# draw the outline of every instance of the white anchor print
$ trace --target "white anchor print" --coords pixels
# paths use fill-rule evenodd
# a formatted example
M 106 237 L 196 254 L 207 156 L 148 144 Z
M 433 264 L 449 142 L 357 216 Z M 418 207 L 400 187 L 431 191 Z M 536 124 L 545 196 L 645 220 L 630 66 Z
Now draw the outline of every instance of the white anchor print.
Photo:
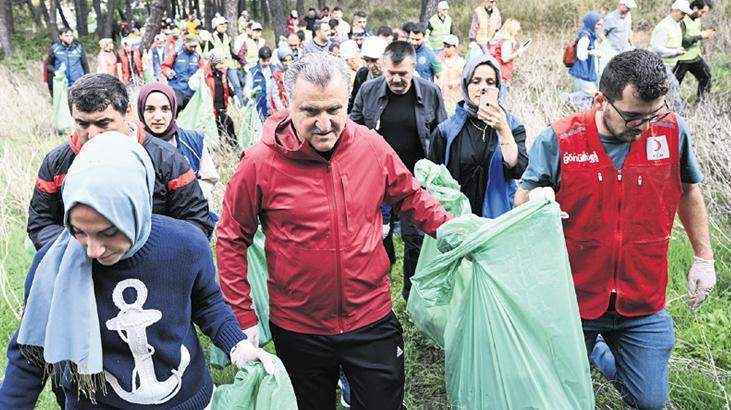
M 145 329 L 162 318 L 162 312 L 153 309 L 147 310 L 141 308 L 146 300 L 148 292 L 144 283 L 136 279 L 127 279 L 118 283 L 113 292 L 113 301 L 120 310 L 120 314 L 106 322 L 107 329 L 116 331 L 122 340 L 129 345 L 135 364 L 131 378 L 132 390 L 128 392 L 122 388 L 115 376 L 105 371 L 105 378 L 120 398 L 131 403 L 148 405 L 164 403 L 176 395 L 181 388 L 183 374 L 190 361 L 190 354 L 185 346 L 181 345 L 181 357 L 179 366 L 177 370 L 172 370 L 172 375 L 165 381 L 158 381 L 154 368 L 152 357 L 156 351 L 148 342 Z M 123 293 L 128 287 L 136 290 L 136 300 L 129 304 L 124 301 Z

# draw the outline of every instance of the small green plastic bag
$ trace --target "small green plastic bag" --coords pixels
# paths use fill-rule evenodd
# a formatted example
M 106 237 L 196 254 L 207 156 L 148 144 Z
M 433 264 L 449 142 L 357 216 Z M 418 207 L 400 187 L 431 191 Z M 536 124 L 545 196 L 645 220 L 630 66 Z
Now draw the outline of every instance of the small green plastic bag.
M 268 270 L 264 246 L 265 238 L 261 230 L 258 230 L 254 237 L 253 243 L 247 250 L 247 260 L 248 264 L 247 277 L 250 285 L 254 308 L 258 317 L 259 345 L 264 347 L 271 339 L 271 333 L 269 327 L 269 302 L 267 282 L 268 278 Z M 215 345 L 211 345 L 209 363 L 213 366 L 219 368 L 225 368 L 230 362 L 228 354 L 218 349 Z
M 284 410 L 297 409 L 296 397 L 289 377 L 280 359 L 274 356 L 276 371 L 271 375 L 266 373 L 261 363 L 257 361 L 250 361 L 238 371 L 233 384 L 217 386 L 213 397 L 211 409 L 216 410 Z
M 258 94 L 256 92 L 248 101 L 245 106 L 241 123 L 237 138 L 239 146 L 244 149 L 253 146 L 260 138 L 262 127 L 262 123 L 258 112 L 256 108 L 257 98 Z
M 214 111 L 213 102 L 213 98 L 208 87 L 202 77 L 203 73 L 199 70 L 194 76 L 199 76 L 200 85 L 184 109 L 179 114 L 176 121 L 179 128 L 198 131 L 204 134 L 206 145 L 214 148 L 218 147 L 219 141 L 219 136 Z
M 65 70 L 59 70 L 53 79 L 53 127 L 60 133 L 70 133 L 73 127 L 73 121 L 68 104 L 68 81 L 65 74 Z

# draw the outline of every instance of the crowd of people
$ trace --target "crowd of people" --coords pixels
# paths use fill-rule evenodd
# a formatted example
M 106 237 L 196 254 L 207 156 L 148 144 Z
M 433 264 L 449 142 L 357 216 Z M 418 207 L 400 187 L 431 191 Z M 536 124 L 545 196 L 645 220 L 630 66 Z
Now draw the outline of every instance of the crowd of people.
M 271 333 L 275 347 L 290 377 L 300 409 L 334 408 L 339 384 L 344 406 L 402 409 L 404 394 L 404 346 L 401 326 L 392 309 L 390 292 L 395 233 L 404 240 L 402 297 L 408 301 L 424 235 L 436 236 L 438 228 L 454 219 L 414 178 L 415 163 L 424 159 L 446 166 L 477 216 L 495 218 L 528 201 L 557 201 L 568 216 L 562 223 L 590 362 L 616 386 L 626 404 L 641 409 L 663 409 L 668 399 L 668 363 L 674 342 L 672 320 L 665 307 L 669 237 L 677 213 L 696 255 L 688 276 L 689 303 L 696 310 L 714 288 L 716 279 L 699 166 L 693 155 L 691 133 L 673 102 L 678 83 L 687 70 L 699 78 L 699 95 L 708 93 L 710 77 L 698 44 L 713 37 L 698 21 L 711 7 L 708 0 L 676 1 L 669 16 L 654 29 L 650 50 L 634 48 L 630 11 L 637 7 L 634 0 L 619 0 L 618 9 L 606 16 L 588 12 L 573 47 L 575 92 L 566 98 L 585 109 L 550 124 L 528 150 L 526 128 L 503 104 L 517 60 L 531 42 L 519 44 L 520 22 L 502 18 L 495 0 L 486 0 L 475 9 L 469 35 L 470 55 L 460 57 L 447 2 L 441 1 L 428 23 L 409 22 L 398 28 L 368 29 L 366 12 L 356 11 L 350 24 L 340 7 L 289 14 L 289 35 L 272 48 L 264 44 L 261 25 L 241 14 L 242 34 L 231 40 L 225 18 L 218 16 L 207 33 L 193 14 L 178 25 L 169 23 L 146 51 L 132 32 L 116 53 L 111 39 L 102 40 L 94 75 L 71 31 L 63 30 L 47 59 L 48 69 L 67 76 L 73 131 L 68 140 L 47 154 L 41 165 L 29 209 L 28 234 L 38 251 L 26 280 L 26 306 L 21 323 L 8 348 L 8 365 L 0 392 L 0 408 L 31 408 L 49 377 L 61 407 L 97 406 L 123 408 L 151 405 L 180 408 L 208 408 L 214 388 L 193 328 L 194 323 L 237 364 L 258 358 L 270 370 L 272 357 L 258 347 L 258 321 L 247 278 L 247 251 L 258 229 L 266 236 Z M 222 137 L 236 145 L 230 107 L 254 106 L 264 123 L 259 142 L 246 150 L 227 186 L 220 217 L 210 211 L 211 192 L 219 177 L 202 133 L 178 127 L 176 116 L 200 87 L 208 87 Z M 215 262 L 207 245 L 216 230 Z M 138 91 L 135 116 L 129 97 Z

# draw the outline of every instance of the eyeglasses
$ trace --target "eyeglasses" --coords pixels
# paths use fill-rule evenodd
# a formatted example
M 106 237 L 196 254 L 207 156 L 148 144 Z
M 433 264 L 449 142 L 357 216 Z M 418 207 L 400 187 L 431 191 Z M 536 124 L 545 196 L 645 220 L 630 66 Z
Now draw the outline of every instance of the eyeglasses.
M 638 118 L 637 117 L 619 109 L 608 99 L 606 100 L 625 122 L 626 128 L 636 128 L 641 126 L 648 122 L 653 124 L 661 121 L 668 116 L 671 112 L 666 100 L 660 108 L 653 112 L 651 116 L 643 118 L 642 117 Z
M 378 63 L 379 61 L 379 59 L 372 58 L 368 57 L 363 57 L 364 62 L 369 64 Z

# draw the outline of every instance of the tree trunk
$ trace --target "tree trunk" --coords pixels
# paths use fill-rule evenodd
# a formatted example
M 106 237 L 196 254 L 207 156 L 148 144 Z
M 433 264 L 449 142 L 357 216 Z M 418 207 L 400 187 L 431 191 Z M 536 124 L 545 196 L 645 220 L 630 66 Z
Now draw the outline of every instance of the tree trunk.
M 267 26 L 269 26 L 270 22 L 271 11 L 270 10 L 271 5 L 269 1 L 265 0 L 260 0 L 261 18 L 262 23 Z M 273 0 L 276 1 L 278 0 Z
M 124 0 L 125 2 L 125 15 L 126 19 L 130 24 L 131 25 L 133 21 L 134 18 L 131 0 Z
M 251 0 L 251 3 L 250 18 L 254 20 L 255 21 L 260 21 L 261 16 L 260 7 L 260 2 L 257 0 Z
M 33 5 L 32 0 L 25 0 L 26 3 L 34 21 L 35 25 L 38 29 L 43 29 L 44 27 L 42 20 L 37 8 Z
M 275 42 L 272 46 L 273 48 L 276 45 L 280 36 L 287 36 L 287 15 L 288 17 L 287 8 L 288 4 L 287 0 L 272 0 L 270 4 L 272 27 L 273 25 Z
M 213 17 L 215 13 L 214 9 L 214 5 L 212 0 L 204 0 L 204 14 L 203 19 L 205 28 L 206 27 L 210 27 L 212 22 Z
M 8 58 L 13 56 L 14 51 L 12 47 L 9 28 L 7 24 L 8 17 L 7 10 L 12 7 L 11 0 L 0 0 L 0 45 L 2 48 L 4 53 L 4 57 Z
M 75 0 L 74 2 L 75 6 L 76 24 L 77 22 L 76 29 L 79 36 L 88 36 L 88 17 L 89 11 L 88 4 L 87 0 Z
M 166 5 L 167 0 L 154 0 L 152 3 L 150 13 L 145 23 L 144 28 L 145 34 L 142 40 L 142 45 L 145 50 L 148 50 L 154 39 L 154 36 L 160 31 L 163 15 Z
M 104 24 L 104 17 L 102 13 L 101 2 L 100 0 L 92 0 L 92 5 L 96 15 L 96 34 L 99 39 L 103 38 L 104 28 L 103 30 Z
M 58 12 L 63 24 L 63 27 L 71 27 L 67 19 L 66 18 L 62 8 L 60 4 L 60 2 L 56 1 L 55 4 Z
M 103 32 L 103 38 L 112 38 L 113 32 L 114 15 L 115 5 L 115 0 L 107 0 L 107 11 L 105 15 L 104 27 Z
M 421 9 L 419 21 L 422 22 L 426 22 L 430 17 L 436 13 L 437 3 L 438 5 L 438 0 L 421 0 Z
M 317 5 L 318 11 L 321 11 L 325 6 L 326 8 L 326 0 L 317 0 Z
M 195 9 L 193 10 L 197 13 L 195 14 L 200 17 L 201 15 L 200 4 L 200 0 L 192 0 L 192 2 L 191 9 Z M 190 12 L 191 10 L 187 10 L 187 12 Z
M 13 10 L 12 5 L 13 7 L 13 0 L 8 0 L 4 1 L 3 0 L 4 16 L 3 20 L 6 27 L 6 29 L 10 35 L 15 34 L 15 28 Z
M 49 28 L 51 34 L 52 40 L 54 42 L 59 40 L 58 25 L 57 27 L 56 16 L 55 12 L 54 14 L 49 13 L 49 10 L 45 3 L 45 0 L 39 0 L 39 5 L 46 24 Z M 50 0 L 51 2 L 51 9 L 55 10 L 54 0 Z
M 180 4 L 177 0 L 167 0 L 169 1 L 165 1 L 164 7 L 164 11 L 172 18 L 177 14 L 186 14 L 184 13 L 180 13 L 181 9 L 180 10 L 181 5 Z M 151 9 L 149 3 L 148 4 L 148 16 L 151 11 Z
M 224 0 L 224 11 L 223 16 L 229 21 L 228 28 L 228 34 L 231 39 L 235 39 L 238 33 L 238 26 L 237 22 L 238 10 L 238 0 Z
M 304 0 L 297 0 L 295 9 L 297 10 L 298 14 L 300 17 L 300 19 L 304 17 L 306 13 L 305 14 Z

